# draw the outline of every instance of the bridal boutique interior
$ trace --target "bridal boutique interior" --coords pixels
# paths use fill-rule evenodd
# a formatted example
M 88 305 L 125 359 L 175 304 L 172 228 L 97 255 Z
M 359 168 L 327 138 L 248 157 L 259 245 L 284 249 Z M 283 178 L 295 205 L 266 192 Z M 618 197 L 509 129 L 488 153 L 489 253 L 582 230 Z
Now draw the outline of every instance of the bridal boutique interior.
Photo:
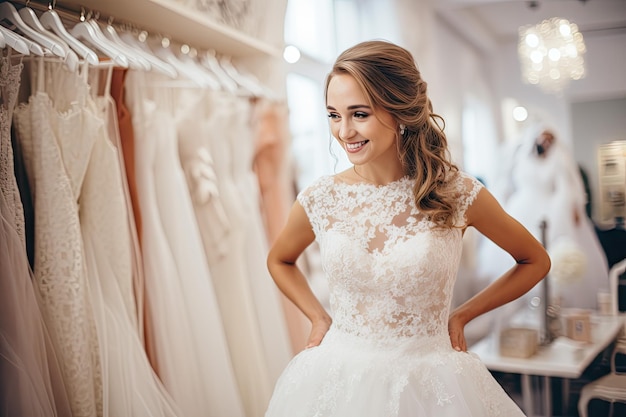
M 276 380 L 290 359 L 305 347 L 309 322 L 276 288 L 265 266 L 266 252 L 282 226 L 296 194 L 317 177 L 341 171 L 347 163 L 328 132 L 322 89 L 324 78 L 338 52 L 364 39 L 383 38 L 403 45 L 413 53 L 427 83 L 436 112 L 444 117 L 454 163 L 483 181 L 503 202 L 521 172 L 537 173 L 532 161 L 513 159 L 538 133 L 537 128 L 548 126 L 555 135 L 558 162 L 570 157 L 576 164 L 557 165 L 542 175 L 553 179 L 579 169 L 586 191 L 573 199 L 587 207 L 579 238 L 586 243 L 570 248 L 547 242 L 553 261 L 561 254 L 561 269 L 551 271 L 551 291 L 559 300 L 550 304 L 544 287 L 466 328 L 469 344 L 528 415 L 622 415 L 624 385 L 593 391 L 604 378 L 625 369 L 623 339 L 624 284 L 624 198 L 626 175 L 626 49 L 626 3 L 620 0 L 555 1 L 403 0 L 133 0 L 83 0 L 37 1 L 0 1 L 0 219 L 0 406 L 1 416 L 169 416 L 262 417 Z M 574 21 L 584 41 L 584 71 L 567 83 L 522 79 L 519 29 L 553 17 Z M 453 303 L 461 303 L 489 283 L 500 254 L 468 230 Z M 326 304 L 328 295 L 315 246 L 300 260 L 315 293 Z M 502 335 L 530 328 L 539 339 L 528 352 L 504 351 Z M 533 195 L 520 209 L 521 217 L 548 196 Z M 556 205 L 547 231 L 557 230 L 563 208 Z M 600 295 L 609 293 L 609 308 L 602 304 Z

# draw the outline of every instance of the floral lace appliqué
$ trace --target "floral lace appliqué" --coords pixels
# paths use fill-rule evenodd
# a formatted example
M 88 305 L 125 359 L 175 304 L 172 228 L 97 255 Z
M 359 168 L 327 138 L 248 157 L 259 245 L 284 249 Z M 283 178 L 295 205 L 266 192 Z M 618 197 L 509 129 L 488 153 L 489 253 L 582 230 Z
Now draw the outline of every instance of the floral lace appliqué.
M 349 185 L 333 177 L 324 177 L 299 195 L 298 199 L 307 212 L 321 249 L 322 263 L 329 283 L 334 325 L 347 333 L 368 337 L 382 344 L 421 335 L 432 336 L 447 334 L 447 320 L 454 282 L 461 254 L 462 232 L 457 228 L 446 229 L 434 228 L 428 218 L 415 207 L 411 191 L 413 180 L 405 177 L 382 188 L 362 183 Z M 465 212 L 482 186 L 476 180 L 464 174 L 459 174 L 453 184 L 459 195 L 455 221 L 463 225 Z

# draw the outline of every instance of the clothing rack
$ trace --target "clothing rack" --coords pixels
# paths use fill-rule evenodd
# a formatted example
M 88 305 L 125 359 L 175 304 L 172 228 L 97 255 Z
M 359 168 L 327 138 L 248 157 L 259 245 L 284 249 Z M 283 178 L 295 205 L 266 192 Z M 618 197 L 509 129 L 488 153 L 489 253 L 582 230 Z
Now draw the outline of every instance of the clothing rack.
M 151 34 L 160 35 L 178 43 L 183 43 L 202 50 L 214 50 L 219 53 L 235 57 L 258 57 L 276 59 L 282 57 L 282 46 L 271 45 L 240 32 L 228 26 L 214 21 L 198 12 L 166 0 L 135 0 L 131 1 L 117 0 L 64 0 L 60 1 L 22 0 L 11 0 L 12 3 L 24 5 L 43 12 L 52 6 L 61 16 L 77 23 L 82 15 L 86 18 L 89 14 L 101 21 L 107 22 L 111 21 L 118 26 L 147 31 Z
M 81 15 L 86 17 L 96 12 L 83 8 L 78 8 L 70 6 L 71 5 L 65 6 L 58 5 L 56 0 L 51 1 L 15 0 L 11 0 L 9 1 L 15 5 L 22 5 L 38 11 L 44 12 L 53 8 L 62 19 L 73 22 L 79 22 L 81 19 Z
M 224 25 L 212 21 L 206 16 L 167 0 L 137 0 L 127 5 L 121 0 L 110 0 L 105 3 L 91 0 L 65 0 L 61 2 L 44 0 L 11 0 L 17 8 L 26 7 L 39 12 L 53 10 L 65 22 L 73 25 L 83 21 L 92 19 L 104 24 L 111 25 L 122 31 L 135 34 L 142 41 L 148 37 L 164 46 L 171 45 L 194 58 L 201 50 L 210 55 L 222 57 L 228 67 L 247 68 L 242 75 L 237 82 L 251 80 L 244 88 L 253 94 L 275 99 L 282 96 L 284 89 L 284 77 L 280 67 L 285 64 L 277 48 Z M 118 62 L 119 65 L 125 66 L 126 62 Z M 229 65 L 231 58 L 234 66 Z M 121 20 L 116 16 L 125 16 Z M 261 87 L 249 88 L 250 85 Z M 236 77 L 238 71 L 233 69 Z

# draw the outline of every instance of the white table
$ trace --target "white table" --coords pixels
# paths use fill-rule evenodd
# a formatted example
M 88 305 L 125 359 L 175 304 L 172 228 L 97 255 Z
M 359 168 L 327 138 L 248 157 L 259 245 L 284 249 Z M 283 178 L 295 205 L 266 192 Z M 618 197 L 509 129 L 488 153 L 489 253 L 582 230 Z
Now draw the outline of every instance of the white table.
M 624 325 L 624 316 L 602 316 L 592 315 L 592 342 L 585 344 L 573 341 L 564 337 L 560 337 L 547 346 L 540 346 L 537 353 L 529 358 L 515 358 L 500 356 L 499 351 L 498 339 L 495 335 L 487 336 L 468 349 L 477 354 L 489 370 L 496 371 L 521 374 L 522 378 L 522 395 L 524 411 L 531 416 L 533 411 L 533 400 L 530 379 L 531 375 L 544 376 L 543 411 L 547 417 L 552 415 L 551 400 L 550 377 L 563 377 L 567 384 L 570 379 L 579 378 L 596 356 L 609 346 L 611 342 L 615 340 L 620 330 Z

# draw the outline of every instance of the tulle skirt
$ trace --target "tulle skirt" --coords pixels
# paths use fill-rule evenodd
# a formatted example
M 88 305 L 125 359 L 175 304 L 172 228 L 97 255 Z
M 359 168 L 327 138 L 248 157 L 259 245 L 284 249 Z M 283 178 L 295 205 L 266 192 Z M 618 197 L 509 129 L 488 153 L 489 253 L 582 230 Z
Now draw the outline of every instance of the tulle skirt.
M 70 405 L 59 365 L 38 304 L 38 295 L 33 284 L 25 248 L 12 223 L 5 216 L 9 211 L 4 195 L 0 191 L 0 417 L 26 416 L 31 417 L 71 417 Z
M 424 337 L 390 341 L 372 341 L 346 334 L 333 328 L 328 332 L 320 346 L 304 350 L 293 358 L 279 379 L 265 417 L 460 417 L 512 417 L 524 415 L 517 405 L 506 393 L 475 354 L 455 351 L 451 346 L 448 336 Z

